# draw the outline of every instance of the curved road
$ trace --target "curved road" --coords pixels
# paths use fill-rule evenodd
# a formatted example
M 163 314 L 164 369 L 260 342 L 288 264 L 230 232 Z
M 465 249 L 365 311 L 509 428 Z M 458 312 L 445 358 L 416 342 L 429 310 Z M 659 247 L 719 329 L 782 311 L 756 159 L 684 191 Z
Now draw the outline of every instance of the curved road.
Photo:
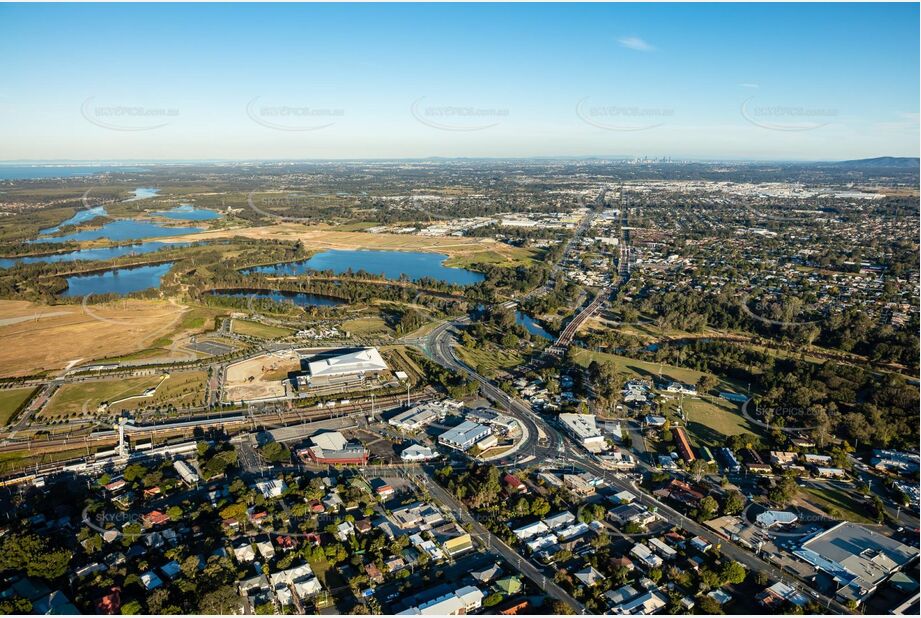
M 562 456 L 605 480 L 610 486 L 633 493 L 639 502 L 669 522 L 705 539 L 715 546 L 719 546 L 723 555 L 740 563 L 751 571 L 767 573 L 776 580 L 787 582 L 834 613 L 847 614 L 853 613 L 839 602 L 799 583 L 793 576 L 724 538 L 655 498 L 631 482 L 614 474 L 601 466 L 586 452 L 576 445 L 564 444 L 561 434 L 524 402 L 507 394 L 456 357 L 452 346 L 454 342 L 453 333 L 457 327 L 469 323 L 469 318 L 462 318 L 452 322 L 446 322 L 432 331 L 423 346 L 426 354 L 441 365 L 462 373 L 480 384 L 482 393 L 495 404 L 506 409 L 528 428 L 529 436 L 527 442 L 537 442 L 537 437 L 541 432 L 549 438 L 552 444 L 525 444 L 523 448 L 532 448 L 535 458 L 543 460 Z M 536 582 L 527 569 L 522 572 Z M 585 612 L 580 603 L 578 611 Z

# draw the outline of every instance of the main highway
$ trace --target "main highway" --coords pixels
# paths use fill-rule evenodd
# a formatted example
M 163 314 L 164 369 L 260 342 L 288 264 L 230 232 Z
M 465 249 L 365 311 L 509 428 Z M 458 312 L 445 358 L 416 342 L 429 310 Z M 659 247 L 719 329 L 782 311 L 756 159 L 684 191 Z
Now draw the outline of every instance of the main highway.
M 443 366 L 458 372 L 479 383 L 481 393 L 497 407 L 506 410 L 527 428 L 528 437 L 521 449 L 533 455 L 537 463 L 553 459 L 564 459 L 604 479 L 607 484 L 621 491 L 628 491 L 637 496 L 639 502 L 669 522 L 705 539 L 714 546 L 718 546 L 723 555 L 741 564 L 751 571 L 767 573 L 777 580 L 787 582 L 835 613 L 846 614 L 853 613 L 841 603 L 804 585 L 792 575 L 782 572 L 779 568 L 724 538 L 649 494 L 629 480 L 604 468 L 587 452 L 567 438 L 525 402 L 506 393 L 455 356 L 453 347 L 455 343 L 454 334 L 459 327 L 469 323 L 469 317 L 441 324 L 430 333 L 423 347 L 425 354 Z M 548 438 L 544 441 L 537 439 L 542 435 Z

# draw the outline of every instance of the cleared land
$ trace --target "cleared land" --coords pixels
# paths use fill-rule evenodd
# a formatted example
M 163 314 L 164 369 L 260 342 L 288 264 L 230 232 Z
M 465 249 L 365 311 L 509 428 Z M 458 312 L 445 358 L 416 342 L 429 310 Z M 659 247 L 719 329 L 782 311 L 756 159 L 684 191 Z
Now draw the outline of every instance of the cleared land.
M 299 356 L 296 352 L 288 350 L 279 352 L 264 354 L 229 365 L 225 374 L 224 397 L 226 401 L 245 401 L 285 396 L 285 390 L 282 380 L 291 372 L 299 371 L 301 366 Z
M 217 230 L 163 239 L 187 242 L 191 239 L 198 240 L 220 239 L 238 237 L 267 240 L 301 241 L 308 250 L 339 249 L 371 249 L 433 252 L 447 254 L 451 259 L 446 262 L 450 267 L 483 263 L 517 265 L 528 261 L 535 253 L 530 250 L 508 246 L 490 239 L 481 239 L 457 237 L 429 237 L 394 234 L 376 234 L 343 231 L 323 226 L 310 226 L 294 223 L 281 223 L 276 225 L 228 230 Z
M 187 308 L 161 301 L 127 300 L 100 305 L 90 305 L 86 313 L 80 305 L 48 306 L 24 301 L 0 300 L 0 339 L 4 344 L 0 349 L 0 376 L 28 375 L 37 372 L 61 369 L 73 362 L 88 362 L 95 359 L 131 354 L 148 348 L 164 336 L 180 328 Z
M 0 390 L 0 426 L 7 424 L 13 415 L 26 400 L 33 394 L 36 389 L 31 387 L 27 388 L 23 388 L 4 390 Z
M 265 339 L 273 339 L 290 335 L 293 331 L 289 329 L 246 320 L 234 319 L 232 323 L 232 332 L 242 335 Z

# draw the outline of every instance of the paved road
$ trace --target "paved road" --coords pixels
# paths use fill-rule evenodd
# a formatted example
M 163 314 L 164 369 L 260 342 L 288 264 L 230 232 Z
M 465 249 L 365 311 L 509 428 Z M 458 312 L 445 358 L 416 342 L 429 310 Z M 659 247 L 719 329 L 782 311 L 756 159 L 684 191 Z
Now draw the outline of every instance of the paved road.
M 425 476 L 425 486 L 429 491 L 440 503 L 450 506 L 452 510 L 463 523 L 469 524 L 478 537 L 486 540 L 487 548 L 499 554 L 522 574 L 534 582 L 545 594 L 566 604 L 577 613 L 586 614 L 586 608 L 552 580 L 547 578 L 538 567 L 489 531 L 452 495 L 430 477 Z M 426 470 L 427 475 L 431 472 Z
M 496 405 L 506 409 L 521 422 L 526 423 L 533 440 L 541 432 L 554 438 L 551 444 L 532 445 L 534 455 L 542 461 L 563 455 L 574 463 L 600 477 L 616 489 L 629 491 L 638 496 L 638 502 L 651 509 L 671 523 L 679 526 L 691 533 L 705 538 L 712 544 L 720 546 L 723 555 L 742 564 L 750 570 L 767 573 L 777 580 L 782 580 L 796 587 L 827 608 L 841 614 L 851 613 L 844 605 L 808 587 L 795 582 L 793 577 L 757 556 L 721 537 L 714 532 L 653 497 L 631 482 L 617 477 L 610 471 L 602 467 L 586 452 L 576 445 L 563 442 L 560 433 L 526 403 L 510 396 L 455 357 L 452 348 L 454 327 L 467 322 L 465 318 L 452 323 L 446 323 L 433 330 L 425 347 L 426 353 L 438 363 L 467 375 L 481 384 L 481 392 Z

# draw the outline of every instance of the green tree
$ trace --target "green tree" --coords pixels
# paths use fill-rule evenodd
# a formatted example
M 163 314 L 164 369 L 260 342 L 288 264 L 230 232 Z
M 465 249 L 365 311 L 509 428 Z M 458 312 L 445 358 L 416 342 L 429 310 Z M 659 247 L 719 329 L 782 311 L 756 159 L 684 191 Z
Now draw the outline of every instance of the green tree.
M 735 561 L 729 561 L 723 565 L 720 575 L 721 580 L 725 583 L 740 584 L 745 580 L 747 573 L 743 565 Z
M 543 496 L 538 496 L 531 502 L 531 514 L 538 517 L 542 517 L 548 514 L 551 508 L 551 506 Z
M 28 614 L 32 613 L 32 603 L 27 599 L 23 597 L 15 595 L 0 601 L 0 614 L 6 615 L 17 614 Z
M 725 613 L 717 601 L 711 597 L 707 596 L 702 596 L 698 601 L 695 608 L 699 614 L 710 615 L 720 615 Z
M 200 599 L 198 608 L 200 613 L 205 614 L 232 614 L 239 613 L 241 604 L 239 595 L 233 585 L 223 585 L 202 595 Z
M 8 570 L 17 571 L 24 571 L 27 575 L 48 580 L 54 580 L 63 575 L 67 571 L 72 554 L 69 550 L 52 548 L 47 539 L 31 534 L 24 535 L 12 534 L 4 539 L 0 548 L 0 572 Z
M 730 491 L 727 495 L 723 507 L 723 513 L 727 515 L 734 515 L 740 513 L 743 509 L 745 505 L 745 497 L 740 491 Z
M 699 502 L 699 516 L 701 520 L 708 520 L 712 518 L 714 514 L 719 510 L 719 505 L 715 498 L 711 496 L 706 496 Z
M 134 615 L 141 614 L 143 610 L 140 602 L 136 600 L 130 600 L 122 605 L 120 612 L 123 615 Z

